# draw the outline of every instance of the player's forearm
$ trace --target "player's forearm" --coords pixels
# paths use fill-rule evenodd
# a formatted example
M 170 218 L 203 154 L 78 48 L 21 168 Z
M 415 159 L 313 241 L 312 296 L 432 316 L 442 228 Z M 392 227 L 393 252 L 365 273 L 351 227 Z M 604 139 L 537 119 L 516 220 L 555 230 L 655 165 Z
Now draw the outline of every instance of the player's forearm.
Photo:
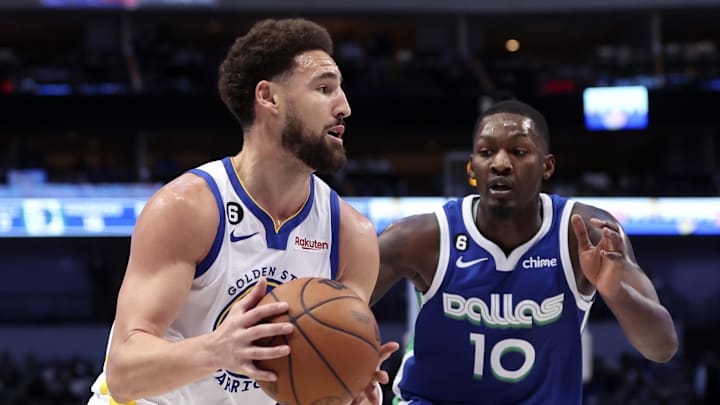
M 400 277 L 394 272 L 386 268 L 381 268 L 379 274 L 370 298 L 370 306 L 375 305 L 387 292 L 396 283 L 400 280 Z
M 614 314 L 628 339 L 639 352 L 648 359 L 658 362 L 665 362 L 671 359 L 677 350 L 678 344 L 676 331 L 671 317 L 667 310 L 657 302 L 645 297 L 627 283 L 622 282 L 620 291 L 613 297 L 603 297 L 603 299 Z
M 171 391 L 214 372 L 218 368 L 213 359 L 213 355 L 208 348 L 209 335 L 204 335 L 175 342 L 170 342 L 146 333 L 140 332 L 132 335 L 112 351 L 108 359 L 106 375 L 110 393 L 117 402 L 123 403 L 140 398 L 156 395 Z

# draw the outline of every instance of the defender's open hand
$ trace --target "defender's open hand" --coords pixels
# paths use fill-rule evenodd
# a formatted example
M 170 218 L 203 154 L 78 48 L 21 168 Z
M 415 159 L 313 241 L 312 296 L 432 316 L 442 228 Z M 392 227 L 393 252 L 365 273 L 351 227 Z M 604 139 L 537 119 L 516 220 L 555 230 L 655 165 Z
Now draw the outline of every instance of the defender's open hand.
M 587 278 L 602 296 L 614 296 L 620 288 L 620 282 L 627 263 L 625 246 L 619 225 L 613 222 L 592 218 L 590 223 L 601 231 L 601 238 L 597 245 L 593 245 L 589 237 L 588 230 L 582 217 L 575 213 L 571 219 L 572 227 L 578 242 L 578 252 L 581 269 Z

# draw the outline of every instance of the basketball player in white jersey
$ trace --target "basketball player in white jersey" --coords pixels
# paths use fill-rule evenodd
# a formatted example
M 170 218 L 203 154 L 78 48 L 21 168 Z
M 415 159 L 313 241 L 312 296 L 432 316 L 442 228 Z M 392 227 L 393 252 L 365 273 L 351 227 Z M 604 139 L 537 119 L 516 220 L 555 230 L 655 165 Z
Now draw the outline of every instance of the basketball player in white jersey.
M 677 350 L 677 337 L 671 316 L 661 304 L 652 283 L 638 265 L 629 239 L 616 219 L 604 210 L 558 196 L 541 193 L 542 182 L 554 174 L 555 158 L 549 151 L 549 132 L 545 118 L 531 106 L 513 99 L 491 106 L 476 122 L 468 171 L 478 193 L 449 201 L 436 212 L 410 217 L 393 224 L 380 235 L 381 270 L 372 301 L 376 301 L 398 280 L 405 277 L 415 285 L 421 305 L 415 324 L 413 344 L 408 347 L 392 388 L 400 404 L 582 404 L 582 381 L 581 334 L 596 292 L 613 312 L 629 341 L 645 357 L 656 362 L 667 362 Z
M 274 404 L 254 380 L 275 380 L 274 373 L 256 368 L 253 361 L 288 356 L 289 346 L 259 347 L 253 343 L 263 337 L 293 333 L 291 323 L 262 324 L 263 319 L 287 311 L 287 302 L 255 306 L 267 289 L 296 278 L 313 276 L 340 280 L 368 302 L 377 277 L 379 258 L 376 233 L 371 222 L 342 200 L 313 172 L 332 172 L 342 167 L 346 159 L 343 145 L 344 121 L 352 113 L 341 85 L 341 73 L 331 56 L 333 43 L 326 29 L 303 19 L 263 20 L 235 42 L 220 68 L 219 88 L 223 101 L 240 122 L 244 136 L 243 148 L 238 154 L 200 166 L 178 177 L 158 191 L 145 206 L 134 230 L 126 273 L 119 294 L 115 321 L 111 332 L 104 371 L 93 384 L 90 404 Z M 373 382 L 387 383 L 388 375 L 379 370 L 364 394 L 373 405 L 380 402 Z M 399 346 L 393 341 L 382 346 L 380 356 L 383 360 Z

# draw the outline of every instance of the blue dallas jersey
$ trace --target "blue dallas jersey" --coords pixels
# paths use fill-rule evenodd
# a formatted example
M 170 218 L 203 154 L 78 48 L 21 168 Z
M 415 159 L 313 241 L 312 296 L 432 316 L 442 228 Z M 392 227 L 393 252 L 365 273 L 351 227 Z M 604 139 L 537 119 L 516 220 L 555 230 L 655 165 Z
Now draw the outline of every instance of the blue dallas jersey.
M 496 245 L 479 232 L 474 220 L 477 194 L 446 203 L 436 214 L 440 231 L 439 261 L 434 278 L 425 294 L 419 296 L 421 305 L 416 321 L 413 342 L 407 351 L 393 386 L 397 403 L 442 404 L 580 404 L 582 400 L 582 368 L 581 335 L 593 298 L 581 295 L 577 289 L 568 247 L 569 220 L 574 201 L 555 196 L 541 194 L 543 221 L 537 234 L 507 255 Z

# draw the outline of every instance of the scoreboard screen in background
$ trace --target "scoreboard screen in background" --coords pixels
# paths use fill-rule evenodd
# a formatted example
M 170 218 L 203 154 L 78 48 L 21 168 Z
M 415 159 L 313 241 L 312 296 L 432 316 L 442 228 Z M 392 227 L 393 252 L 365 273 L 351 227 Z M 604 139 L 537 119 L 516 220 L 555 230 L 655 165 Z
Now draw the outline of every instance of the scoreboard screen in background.
M 149 196 L 135 196 L 131 198 L 114 197 L 40 198 L 0 198 L 0 237 L 126 237 L 131 235 L 134 226 Z M 645 235 L 720 235 L 720 198 L 578 198 L 578 200 L 608 210 L 621 222 L 628 234 Z M 371 220 L 378 232 L 403 217 L 416 214 L 432 212 L 442 206 L 446 198 L 405 197 L 401 198 L 383 197 L 369 197 L 357 198 L 349 197 L 346 201 Z
M 126 199 L 122 198 L 36 198 L 12 199 L 0 199 L 0 237 L 56 237 L 111 236 L 129 236 L 132 232 L 135 223 L 147 200 L 143 198 Z
M 583 106 L 586 129 L 593 131 L 641 130 L 648 128 L 649 116 L 649 98 L 647 88 L 642 86 L 619 86 L 617 87 L 598 87 L 586 88 L 583 93 Z

